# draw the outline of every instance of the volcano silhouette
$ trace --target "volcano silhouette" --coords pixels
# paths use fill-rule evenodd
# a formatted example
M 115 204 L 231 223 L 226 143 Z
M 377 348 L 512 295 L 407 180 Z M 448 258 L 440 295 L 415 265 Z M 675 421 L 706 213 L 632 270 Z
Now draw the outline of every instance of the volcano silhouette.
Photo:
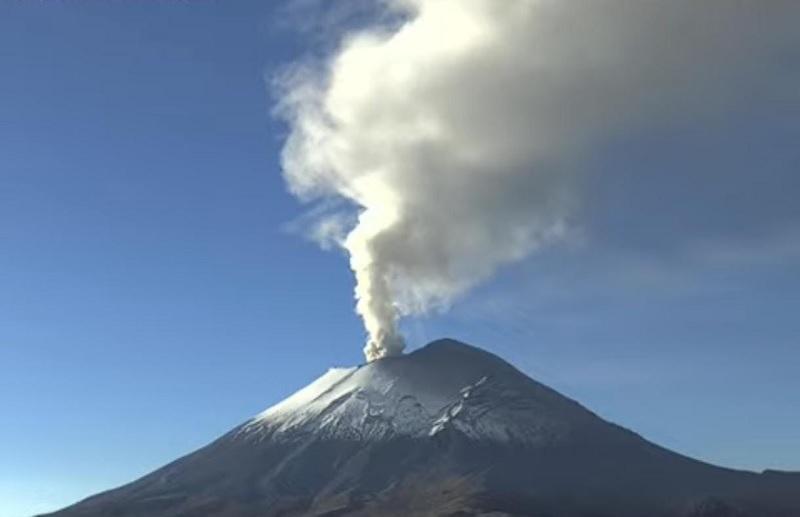
M 621 427 L 605 421 L 576 402 L 535 381 L 491 353 L 448 339 L 433 342 L 407 355 L 382 359 L 359 367 L 332 370 L 292 396 L 236 428 L 209 445 L 127 485 L 97 495 L 50 515 L 60 517 L 128 517 L 435 516 L 511 515 L 551 517 L 800 517 L 800 473 L 737 471 L 713 466 L 666 450 Z

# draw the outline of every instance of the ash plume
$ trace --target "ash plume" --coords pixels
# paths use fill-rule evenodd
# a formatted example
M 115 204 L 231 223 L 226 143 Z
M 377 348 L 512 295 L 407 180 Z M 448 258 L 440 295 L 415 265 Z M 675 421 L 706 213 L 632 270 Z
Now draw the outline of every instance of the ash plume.
M 503 266 L 569 234 L 580 199 L 581 173 L 593 150 L 629 131 L 670 120 L 714 116 L 768 87 L 759 80 L 797 40 L 800 1 L 656 0 L 385 0 L 381 8 L 400 16 L 400 23 L 376 22 L 374 26 L 346 32 L 336 50 L 322 60 L 294 64 L 278 81 L 277 112 L 290 126 L 282 155 L 283 172 L 291 192 L 306 202 L 342 201 L 356 211 L 322 209 L 312 232 L 319 240 L 339 244 L 348 254 L 356 279 L 357 309 L 370 336 L 364 351 L 368 360 L 401 353 L 405 344 L 397 328 L 398 318 L 443 307 Z

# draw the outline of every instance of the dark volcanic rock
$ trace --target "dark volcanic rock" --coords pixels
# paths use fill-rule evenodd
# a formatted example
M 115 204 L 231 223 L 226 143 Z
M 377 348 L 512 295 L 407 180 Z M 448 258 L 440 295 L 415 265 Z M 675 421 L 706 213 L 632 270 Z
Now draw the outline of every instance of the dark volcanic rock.
M 332 370 L 292 397 L 238 427 L 211 444 L 128 485 L 92 497 L 56 513 L 52 517 L 236 517 L 376 515 L 421 516 L 520 515 L 550 517 L 800 517 L 800 475 L 770 471 L 760 474 L 726 469 L 699 462 L 654 445 L 634 433 L 603 420 L 575 402 L 534 381 L 492 354 L 452 340 L 440 340 L 405 356 L 380 360 L 357 368 Z

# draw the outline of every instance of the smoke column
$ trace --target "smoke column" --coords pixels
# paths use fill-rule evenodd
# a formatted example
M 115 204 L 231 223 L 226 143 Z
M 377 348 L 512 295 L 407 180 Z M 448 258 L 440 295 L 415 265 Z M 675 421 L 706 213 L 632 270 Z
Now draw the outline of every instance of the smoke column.
M 318 202 L 312 234 L 323 243 L 335 242 L 347 251 L 356 279 L 357 308 L 369 336 L 365 351 L 368 361 L 402 352 L 405 344 L 397 329 L 398 318 L 441 308 L 504 265 L 520 259 L 569 232 L 578 201 L 581 169 L 593 150 L 626 132 L 673 117 L 710 115 L 759 92 L 759 78 L 783 50 L 797 44 L 800 1 L 676 0 L 387 0 L 380 5 L 403 21 L 390 26 L 378 25 L 344 34 L 337 49 L 321 61 L 298 63 L 279 79 L 277 113 L 290 127 L 281 158 L 285 178 L 292 193 L 307 202 Z

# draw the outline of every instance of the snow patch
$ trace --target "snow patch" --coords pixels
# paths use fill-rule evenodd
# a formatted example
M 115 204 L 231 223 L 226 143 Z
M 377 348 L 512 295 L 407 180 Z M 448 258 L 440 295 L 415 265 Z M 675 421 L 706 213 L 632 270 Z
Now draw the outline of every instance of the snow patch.
M 505 365 L 465 348 L 455 348 L 457 354 L 441 347 L 426 352 L 386 359 L 351 368 L 334 368 L 288 398 L 256 416 L 242 428 L 242 435 L 255 439 L 271 438 L 280 441 L 304 440 L 308 437 L 366 440 L 380 440 L 398 436 L 428 437 L 449 431 L 477 440 L 539 444 L 555 440 L 568 434 L 571 423 L 584 420 L 589 413 L 567 400 L 552 394 Z M 443 351 L 448 353 L 447 361 L 441 361 Z
M 348 368 L 330 368 L 327 372 L 305 387 L 299 390 L 292 395 L 275 405 L 265 410 L 254 418 L 255 421 L 261 421 L 291 414 L 301 410 L 325 393 L 338 383 L 356 371 L 359 367 L 350 367 Z

